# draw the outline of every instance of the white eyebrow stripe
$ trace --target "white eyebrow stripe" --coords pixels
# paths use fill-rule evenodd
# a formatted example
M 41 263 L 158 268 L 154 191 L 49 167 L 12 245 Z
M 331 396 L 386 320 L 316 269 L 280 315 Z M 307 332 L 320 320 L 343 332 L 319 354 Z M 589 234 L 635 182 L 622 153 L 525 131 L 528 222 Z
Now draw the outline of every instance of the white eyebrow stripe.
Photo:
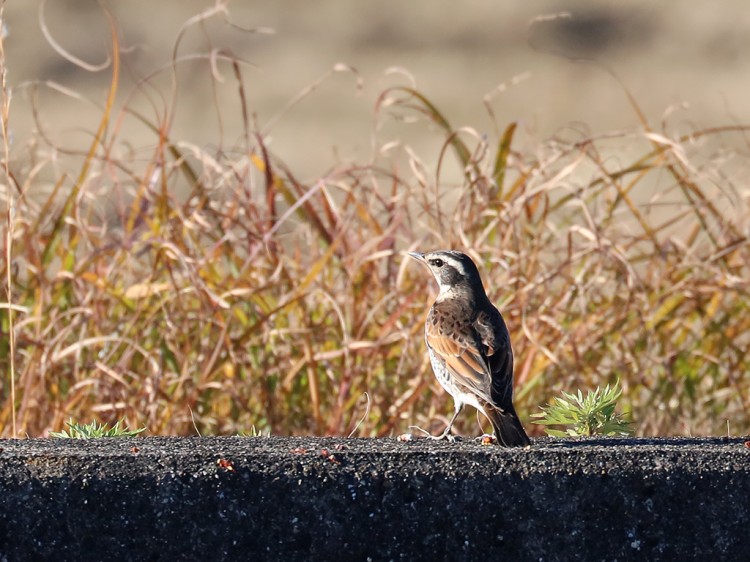
M 463 262 L 456 259 L 450 256 L 445 256 L 445 260 L 448 264 L 456 269 L 462 276 L 466 276 L 466 271 Z

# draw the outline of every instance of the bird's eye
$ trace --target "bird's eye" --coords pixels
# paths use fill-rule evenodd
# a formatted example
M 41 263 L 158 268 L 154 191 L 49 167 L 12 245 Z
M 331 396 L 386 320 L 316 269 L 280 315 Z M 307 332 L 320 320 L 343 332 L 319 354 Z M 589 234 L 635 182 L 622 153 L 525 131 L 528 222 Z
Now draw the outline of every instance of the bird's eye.
M 430 262 L 436 267 L 441 268 L 444 264 L 443 260 L 439 259 L 435 259 Z

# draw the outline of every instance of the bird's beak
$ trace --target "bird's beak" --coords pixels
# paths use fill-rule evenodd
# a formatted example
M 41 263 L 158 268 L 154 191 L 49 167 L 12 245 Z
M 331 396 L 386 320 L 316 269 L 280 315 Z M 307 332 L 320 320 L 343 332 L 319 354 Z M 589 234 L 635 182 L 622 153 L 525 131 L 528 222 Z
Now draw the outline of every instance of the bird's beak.
M 408 255 L 417 260 L 423 262 L 425 261 L 424 254 L 416 252 L 408 252 Z

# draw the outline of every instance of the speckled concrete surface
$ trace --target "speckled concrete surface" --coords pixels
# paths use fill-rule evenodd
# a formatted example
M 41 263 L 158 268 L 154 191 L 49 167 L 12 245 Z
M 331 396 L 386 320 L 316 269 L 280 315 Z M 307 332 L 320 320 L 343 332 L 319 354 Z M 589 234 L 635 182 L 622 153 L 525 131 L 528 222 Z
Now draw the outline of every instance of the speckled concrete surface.
M 510 450 L 466 440 L 454 444 L 422 440 L 234 437 L 230 438 L 145 438 L 86 441 L 36 440 L 0 441 L 0 559 L 5 560 L 298 560 L 308 559 L 343 560 L 477 560 L 687 560 L 704 556 L 724 560 L 750 560 L 750 450 L 743 439 L 536 440 L 532 449 Z

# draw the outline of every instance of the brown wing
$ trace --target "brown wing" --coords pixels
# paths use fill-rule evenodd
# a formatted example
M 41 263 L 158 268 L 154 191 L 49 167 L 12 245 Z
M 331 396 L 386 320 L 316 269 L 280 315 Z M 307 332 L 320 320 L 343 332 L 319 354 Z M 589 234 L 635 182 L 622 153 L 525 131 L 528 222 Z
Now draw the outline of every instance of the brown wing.
M 448 301 L 434 305 L 426 322 L 426 341 L 429 346 L 444 362 L 454 376 L 454 383 L 465 391 L 475 394 L 486 402 L 492 403 L 491 392 L 492 371 L 487 354 L 488 348 L 473 325 L 471 316 L 463 313 L 460 309 Z

